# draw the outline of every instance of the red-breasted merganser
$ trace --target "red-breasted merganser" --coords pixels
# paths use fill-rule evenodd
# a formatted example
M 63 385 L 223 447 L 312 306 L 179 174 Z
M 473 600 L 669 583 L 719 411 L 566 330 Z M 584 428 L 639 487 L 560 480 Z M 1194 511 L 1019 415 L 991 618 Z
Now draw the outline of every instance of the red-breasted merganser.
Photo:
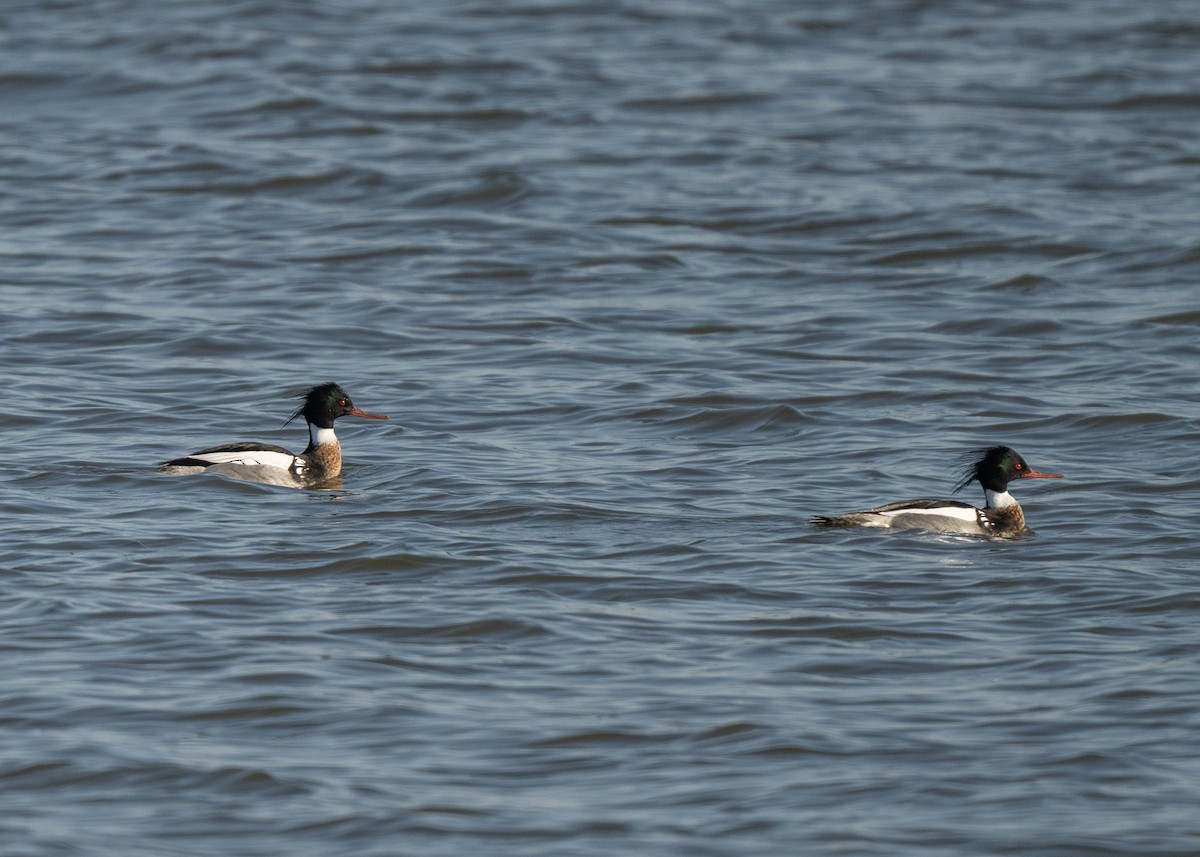
M 220 473 L 233 478 L 292 487 L 318 487 L 333 484 L 341 472 L 342 459 L 340 446 L 334 431 L 334 423 L 337 418 L 345 416 L 384 420 L 389 417 L 362 411 L 355 406 L 344 389 L 332 382 L 315 386 L 305 394 L 303 403 L 283 425 L 287 424 L 302 414 L 308 425 L 310 441 L 304 452 L 297 455 L 279 446 L 251 442 L 237 443 L 208 448 L 184 457 L 165 462 L 157 468 L 159 472 L 174 475 L 183 475 L 207 472 Z
M 1040 478 L 1063 478 L 1063 474 L 1034 471 L 1016 451 L 1005 445 L 976 450 L 971 456 L 979 456 L 966 466 L 961 480 L 954 489 L 955 493 L 976 480 L 983 487 L 986 503 L 982 509 L 963 502 L 928 499 L 902 501 L 859 512 L 827 516 L 813 516 L 811 523 L 828 527 L 851 527 L 856 526 L 911 529 L 1005 537 L 1018 535 L 1026 530 L 1023 510 L 1007 490 L 1008 484 L 1017 479 Z

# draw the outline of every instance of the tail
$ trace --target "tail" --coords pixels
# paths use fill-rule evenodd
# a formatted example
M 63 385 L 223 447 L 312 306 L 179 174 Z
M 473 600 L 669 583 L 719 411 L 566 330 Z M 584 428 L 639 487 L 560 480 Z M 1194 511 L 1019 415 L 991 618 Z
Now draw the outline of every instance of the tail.
M 860 513 L 851 513 L 840 515 L 816 515 L 809 518 L 809 523 L 815 526 L 826 528 L 844 528 L 868 525 L 869 518 Z

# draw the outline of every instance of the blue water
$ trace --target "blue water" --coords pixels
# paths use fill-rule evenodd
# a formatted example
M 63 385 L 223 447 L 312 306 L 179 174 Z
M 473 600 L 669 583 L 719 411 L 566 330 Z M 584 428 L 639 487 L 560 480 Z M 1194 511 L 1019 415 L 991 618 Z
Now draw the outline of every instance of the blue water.
M 106 3 L 18 2 L 0 11 L 0 354 L 7 368 L 0 503 L 0 851 L 5 857 L 223 855 L 880 855 L 1193 855 L 1200 852 L 1197 508 L 1198 361 L 1200 18 L 1190 2 L 1014 4 L 570 3 Z M 807 518 L 910 497 L 949 497 L 963 451 L 1000 442 L 1066 479 L 1013 485 L 1033 532 L 1015 540 L 811 528 Z M 388 423 L 340 421 L 344 486 L 320 492 L 154 473 L 156 462 L 226 441 L 259 440 L 301 450 L 304 427 L 281 427 L 304 388 L 333 379 Z

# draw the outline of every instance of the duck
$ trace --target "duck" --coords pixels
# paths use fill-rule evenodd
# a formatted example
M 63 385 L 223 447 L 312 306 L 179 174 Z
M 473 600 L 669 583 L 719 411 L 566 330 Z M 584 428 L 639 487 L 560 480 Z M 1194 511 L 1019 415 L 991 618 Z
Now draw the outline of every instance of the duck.
M 280 446 L 256 442 L 240 442 L 211 447 L 161 463 L 156 471 L 169 475 L 190 475 L 202 473 L 218 473 L 235 479 L 300 488 L 331 487 L 338 482 L 342 468 L 341 447 L 334 430 L 334 422 L 343 416 L 386 421 L 387 416 L 364 411 L 355 406 L 345 389 L 337 383 L 327 382 L 313 387 L 304 394 L 302 403 L 285 422 L 285 426 L 302 415 L 308 425 L 309 443 L 302 453 L 296 454 Z
M 995 537 L 1013 537 L 1028 531 L 1022 507 L 1008 491 L 1009 483 L 1023 479 L 1064 479 L 1064 474 L 1040 472 L 1031 468 L 1023 457 L 1009 446 L 995 445 L 971 451 L 966 458 L 967 463 L 952 493 L 956 493 L 974 482 L 978 482 L 984 491 L 985 503 L 981 508 L 956 500 L 918 499 L 895 502 L 862 511 L 812 517 L 809 523 L 826 528 L 861 527 L 922 530 L 943 533 L 957 533 Z

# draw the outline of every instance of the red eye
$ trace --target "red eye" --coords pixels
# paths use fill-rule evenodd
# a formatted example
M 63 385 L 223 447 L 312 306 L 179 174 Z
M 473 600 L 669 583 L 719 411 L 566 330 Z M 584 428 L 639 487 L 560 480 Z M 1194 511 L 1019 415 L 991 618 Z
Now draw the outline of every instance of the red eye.
M 1022 464 L 1020 463 L 1016 463 L 1015 465 L 1015 469 L 1019 471 L 1020 470 L 1022 469 Z
M 346 406 L 346 401 L 345 399 L 341 399 L 342 400 L 339 400 L 338 404 L 343 407 Z

